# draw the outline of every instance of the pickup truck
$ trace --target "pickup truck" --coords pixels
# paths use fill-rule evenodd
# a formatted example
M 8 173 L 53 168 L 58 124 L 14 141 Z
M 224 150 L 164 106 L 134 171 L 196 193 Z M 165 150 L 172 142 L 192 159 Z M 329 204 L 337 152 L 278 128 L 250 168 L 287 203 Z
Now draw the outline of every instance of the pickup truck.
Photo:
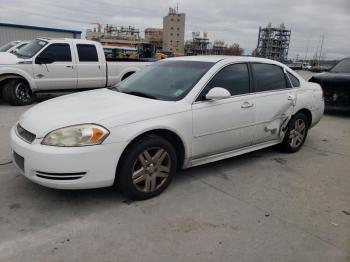
M 0 93 L 5 101 L 13 105 L 26 105 L 30 104 L 35 100 L 35 96 L 37 92 L 64 91 L 62 90 L 76 91 L 99 88 L 109 87 L 114 85 L 150 63 L 137 61 L 129 62 L 106 62 L 104 51 L 100 43 L 93 41 L 78 39 L 59 39 L 39 38 L 32 41 L 24 47 L 14 54 L 4 52 L 0 53 Z

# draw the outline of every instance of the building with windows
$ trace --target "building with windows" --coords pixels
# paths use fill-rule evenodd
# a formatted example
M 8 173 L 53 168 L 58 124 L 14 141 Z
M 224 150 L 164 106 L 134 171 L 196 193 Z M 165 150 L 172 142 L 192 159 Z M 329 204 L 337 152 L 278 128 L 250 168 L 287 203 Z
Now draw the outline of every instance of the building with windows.
M 185 13 L 179 13 L 177 8 L 169 8 L 169 12 L 167 16 L 163 17 L 163 51 L 167 52 L 171 52 L 180 55 L 184 55 L 184 49 L 185 27 Z
M 64 29 L 50 28 L 33 26 L 14 24 L 0 23 L 0 46 L 12 41 L 19 40 L 32 40 L 39 37 L 52 38 L 81 38 L 81 31 L 69 30 Z

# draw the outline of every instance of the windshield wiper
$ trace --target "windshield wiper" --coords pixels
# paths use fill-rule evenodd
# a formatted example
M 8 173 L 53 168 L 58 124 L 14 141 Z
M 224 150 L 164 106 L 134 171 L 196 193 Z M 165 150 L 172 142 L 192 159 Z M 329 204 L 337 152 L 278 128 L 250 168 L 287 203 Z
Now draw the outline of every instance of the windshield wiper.
M 156 97 L 142 92 L 136 91 L 132 91 L 128 92 L 122 92 L 124 93 L 137 96 L 143 97 L 147 98 L 154 99 L 158 100 L 159 98 Z

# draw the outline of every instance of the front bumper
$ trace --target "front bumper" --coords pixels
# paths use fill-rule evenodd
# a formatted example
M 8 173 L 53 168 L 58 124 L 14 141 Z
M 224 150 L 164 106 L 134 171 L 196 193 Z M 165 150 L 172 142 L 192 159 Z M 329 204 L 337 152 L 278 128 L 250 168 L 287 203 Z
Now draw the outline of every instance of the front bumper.
M 41 139 L 35 139 L 32 144 L 27 143 L 17 136 L 14 126 L 10 132 L 13 161 L 17 167 L 21 170 L 25 177 L 38 184 L 48 187 L 60 189 L 85 189 L 111 186 L 114 182 L 117 164 L 123 151 L 126 146 L 126 142 L 120 143 L 115 143 L 81 147 L 59 147 L 40 145 Z

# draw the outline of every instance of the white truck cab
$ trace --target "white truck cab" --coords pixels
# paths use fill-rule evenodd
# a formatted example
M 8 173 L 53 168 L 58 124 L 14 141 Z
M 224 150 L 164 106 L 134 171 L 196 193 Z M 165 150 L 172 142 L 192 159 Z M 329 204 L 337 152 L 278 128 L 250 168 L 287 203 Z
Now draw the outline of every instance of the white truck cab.
M 66 38 L 60 39 L 39 38 L 32 41 L 14 54 L 6 53 L 0 53 L 0 89 L 5 100 L 14 105 L 26 105 L 32 103 L 34 100 L 36 92 L 43 92 L 62 90 L 78 90 L 100 88 L 112 86 L 148 64 L 150 62 L 106 62 L 104 52 L 102 46 L 98 42 L 80 39 L 70 39 Z

